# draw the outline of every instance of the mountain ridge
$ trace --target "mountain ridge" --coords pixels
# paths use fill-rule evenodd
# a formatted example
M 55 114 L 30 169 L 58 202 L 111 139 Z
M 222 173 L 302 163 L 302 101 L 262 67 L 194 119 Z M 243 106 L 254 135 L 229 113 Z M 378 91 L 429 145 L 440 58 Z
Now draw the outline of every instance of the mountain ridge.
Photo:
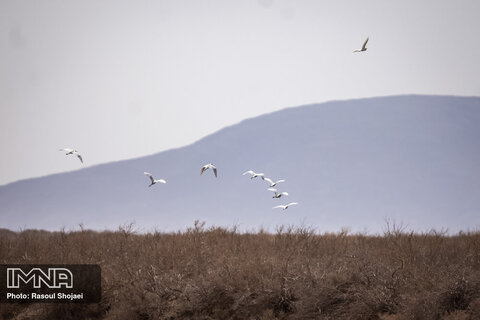
M 389 98 L 414 97 L 434 97 L 455 98 L 478 99 L 480 98 L 475 96 L 450 95 L 420 94 L 400 94 L 396 95 L 375 96 L 349 99 L 341 99 L 329 100 L 324 102 L 314 103 L 309 103 L 296 106 L 288 106 L 278 110 L 265 113 L 255 116 L 249 117 L 233 124 L 228 125 L 202 137 L 188 144 L 163 150 L 155 153 L 137 156 L 135 157 L 111 161 L 97 164 L 72 170 L 36 176 L 22 179 L 6 183 L 7 184 L 0 185 L 0 188 L 23 181 L 26 181 L 43 178 L 56 175 L 60 175 L 66 173 L 74 172 L 99 166 L 121 162 L 135 160 L 142 158 L 153 156 L 166 152 L 173 151 L 191 146 L 205 139 L 222 131 L 241 124 L 247 121 L 258 118 L 271 115 L 280 112 L 292 109 L 299 109 L 314 106 L 312 107 L 328 104 L 340 103 L 349 101 L 351 102 L 356 101 Z
M 287 108 L 244 120 L 219 130 L 188 145 L 141 157 L 100 164 L 78 170 L 23 180 L 0 186 L 0 207 L 3 227 L 17 228 L 22 225 L 53 230 L 83 223 L 87 228 L 110 229 L 134 220 L 142 227 L 157 227 L 161 230 L 176 230 L 190 225 L 197 219 L 216 225 L 238 225 L 245 229 L 263 226 L 271 228 L 281 224 L 307 224 L 326 230 L 337 230 L 342 227 L 377 232 L 382 228 L 385 218 L 405 223 L 416 229 L 450 227 L 453 231 L 479 225 L 480 175 L 476 173 L 480 162 L 477 122 L 480 118 L 480 98 L 468 97 L 419 95 L 402 95 L 335 101 Z M 264 172 L 273 179 L 286 178 L 286 182 L 277 187 L 291 194 L 285 199 L 272 199 L 264 181 L 253 181 L 240 174 L 249 169 Z M 148 182 L 142 171 L 149 171 L 157 178 L 165 178 L 168 184 L 145 189 Z M 210 171 L 199 176 L 201 165 L 214 162 L 219 167 L 219 179 L 213 179 Z M 270 209 L 276 205 L 298 200 L 299 205 L 283 212 Z M 461 214 L 452 211 L 457 208 Z

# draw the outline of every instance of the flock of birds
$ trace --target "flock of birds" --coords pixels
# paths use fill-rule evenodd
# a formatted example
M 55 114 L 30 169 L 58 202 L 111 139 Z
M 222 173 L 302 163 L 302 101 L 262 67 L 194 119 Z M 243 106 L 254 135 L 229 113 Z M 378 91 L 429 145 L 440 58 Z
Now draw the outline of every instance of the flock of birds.
M 279 183 L 286 182 L 282 179 L 274 181 L 267 177 L 265 177 L 264 173 L 256 173 L 252 170 L 248 170 L 241 175 L 249 174 L 251 179 L 259 177 L 264 181 L 268 182 L 269 186 L 268 191 L 274 192 L 272 198 L 276 199 L 280 198 L 284 196 L 288 196 L 288 192 L 280 192 L 277 188 L 272 188 Z M 217 179 L 218 175 L 217 172 L 217 168 L 214 164 L 210 163 L 205 165 L 201 168 L 200 175 L 209 169 L 212 169 L 213 173 Z M 167 180 L 161 179 L 155 179 L 151 173 L 145 172 L 143 173 L 150 178 L 150 182 L 149 187 L 157 183 L 161 183 L 165 184 Z M 280 208 L 284 210 L 288 209 L 290 206 L 297 205 L 299 202 L 291 202 L 284 205 L 278 205 L 273 207 L 273 209 Z M 72 152 L 67 154 L 73 154 Z
M 253 179 L 259 177 L 263 180 L 269 183 L 269 188 L 266 190 L 273 192 L 274 192 L 274 194 L 272 198 L 277 199 L 283 197 L 281 196 L 286 196 L 290 195 L 286 192 L 279 192 L 276 188 L 272 188 L 275 186 L 279 183 L 285 182 L 286 181 L 282 179 L 275 181 L 272 180 L 272 179 L 265 177 L 264 173 L 257 173 L 252 170 L 249 170 L 245 172 L 241 175 L 245 175 L 249 174 L 250 175 L 250 179 Z M 278 205 L 273 207 L 273 209 L 280 208 L 284 210 L 288 209 L 290 206 L 299 204 L 297 203 L 299 202 L 290 202 L 290 203 L 283 205 Z
M 279 183 L 286 182 L 283 179 L 274 181 L 269 178 L 265 177 L 264 173 L 257 173 L 252 170 L 248 170 L 242 174 L 245 175 L 249 174 L 251 179 L 259 177 L 264 181 L 269 182 L 269 188 L 267 190 L 275 193 L 272 198 L 276 199 L 288 196 L 288 192 L 281 192 L 274 187 Z M 151 183 L 147 186 L 150 187 L 158 183 L 166 184 L 166 180 L 162 179 L 154 179 L 151 173 L 147 172 L 143 172 L 148 177 Z M 79 160 L 83 163 L 82 157 L 77 150 L 69 148 L 65 148 L 58 150 L 66 152 L 65 156 L 66 155 L 73 155 L 77 156 Z M 201 175 L 210 168 L 213 172 L 216 178 L 217 176 L 217 167 L 211 163 L 205 165 L 201 168 L 200 175 Z M 297 202 L 291 202 L 284 205 L 278 205 L 273 207 L 273 209 L 279 208 L 283 210 L 287 209 L 291 206 L 299 204 Z M 363 52 L 367 51 L 367 44 L 369 40 L 369 37 L 367 37 L 363 44 L 361 48 L 353 51 L 355 53 Z
M 243 175 L 250 174 L 251 178 L 252 179 L 260 177 L 269 184 L 269 188 L 266 190 L 274 192 L 274 196 L 271 198 L 280 198 L 284 196 L 288 196 L 288 192 L 279 192 L 275 187 L 279 183 L 286 182 L 283 179 L 274 181 L 269 178 L 265 177 L 264 173 L 256 173 L 251 170 L 249 170 L 245 172 L 244 171 Z M 148 188 L 158 183 L 166 184 L 166 179 L 155 179 L 152 174 L 148 172 L 143 173 L 149 178 L 150 182 Z M 217 172 L 217 168 L 214 164 L 210 163 L 205 165 L 201 168 L 200 175 L 209 169 L 212 169 L 213 173 L 217 179 L 218 175 Z M 76 155 L 81 162 L 83 163 L 82 157 L 76 149 L 67 148 L 58 149 L 67 153 L 64 155 Z M 297 202 L 291 202 L 284 205 L 278 205 L 273 207 L 273 209 L 280 208 L 284 210 L 288 209 L 290 206 L 299 204 Z

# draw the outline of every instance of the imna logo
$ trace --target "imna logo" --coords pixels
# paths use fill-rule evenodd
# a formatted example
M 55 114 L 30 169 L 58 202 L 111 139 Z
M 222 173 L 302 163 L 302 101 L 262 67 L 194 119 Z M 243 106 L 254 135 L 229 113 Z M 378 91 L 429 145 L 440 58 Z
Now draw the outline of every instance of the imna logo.
M 68 268 L 47 268 L 45 273 L 42 269 L 35 267 L 31 268 L 28 272 L 24 272 L 21 268 L 15 267 L 7 268 L 7 288 L 11 289 L 18 288 L 22 285 L 23 286 L 29 283 L 35 288 L 73 288 L 73 274 Z

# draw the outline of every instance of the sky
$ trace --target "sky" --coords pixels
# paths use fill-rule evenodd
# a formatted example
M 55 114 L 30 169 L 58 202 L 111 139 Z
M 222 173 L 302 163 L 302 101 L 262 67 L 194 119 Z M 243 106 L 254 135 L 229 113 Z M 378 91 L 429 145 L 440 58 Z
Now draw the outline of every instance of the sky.
M 293 106 L 334 100 L 402 94 L 430 94 L 480 96 L 480 40 L 478 36 L 480 4 L 477 0 L 394 1 L 322 0 L 186 0 L 158 1 L 86 0 L 79 1 L 51 0 L 34 1 L 0 0 L 0 185 L 23 179 L 72 170 L 107 162 L 143 156 L 189 144 L 224 127 L 248 118 Z M 75 157 L 66 158 L 58 149 L 67 147 L 77 148 L 85 159 L 83 166 Z M 352 50 L 359 49 L 368 35 L 368 52 L 353 54 Z

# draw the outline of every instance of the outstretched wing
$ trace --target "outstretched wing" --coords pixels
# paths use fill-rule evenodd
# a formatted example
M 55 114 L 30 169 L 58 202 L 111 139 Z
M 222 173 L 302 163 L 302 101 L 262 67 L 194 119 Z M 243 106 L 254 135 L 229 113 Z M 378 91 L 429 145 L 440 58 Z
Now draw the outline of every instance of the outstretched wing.
M 276 184 L 281 183 L 286 181 L 282 179 L 277 181 L 274 183 L 278 183 Z
M 148 173 L 149 172 L 144 172 L 144 174 L 148 176 L 150 179 L 153 184 L 154 182 L 154 178 L 153 180 L 152 174 Z
M 204 174 L 202 173 L 207 169 L 204 165 L 204 167 L 202 167 L 200 174 L 200 175 Z
M 214 167 L 212 168 L 215 175 L 216 178 L 217 176 L 217 169 L 218 168 Z
M 297 202 L 292 202 L 286 205 L 287 206 L 297 205 L 299 203 Z
M 249 170 L 245 172 L 241 175 L 251 174 L 249 175 L 254 175 L 255 174 L 254 171 L 250 170 Z
M 275 188 L 269 188 L 266 190 L 271 191 L 277 193 L 277 189 Z
M 69 148 L 63 148 L 61 149 L 58 150 L 61 151 L 70 152 L 74 150 L 70 148 Z
M 166 182 L 166 180 L 162 179 L 158 179 L 160 180 L 156 180 L 156 182 L 165 184 Z
M 273 184 L 273 182 L 270 178 L 264 177 L 262 177 L 263 180 L 269 182 L 271 184 Z
M 83 160 L 80 154 L 77 154 L 77 156 L 81 162 L 82 164 L 83 162 Z
M 362 50 L 365 50 L 366 48 L 366 46 L 369 40 L 369 37 L 367 37 L 362 47 Z
M 278 205 L 274 207 L 271 209 L 280 208 L 284 209 L 286 207 L 282 205 Z

